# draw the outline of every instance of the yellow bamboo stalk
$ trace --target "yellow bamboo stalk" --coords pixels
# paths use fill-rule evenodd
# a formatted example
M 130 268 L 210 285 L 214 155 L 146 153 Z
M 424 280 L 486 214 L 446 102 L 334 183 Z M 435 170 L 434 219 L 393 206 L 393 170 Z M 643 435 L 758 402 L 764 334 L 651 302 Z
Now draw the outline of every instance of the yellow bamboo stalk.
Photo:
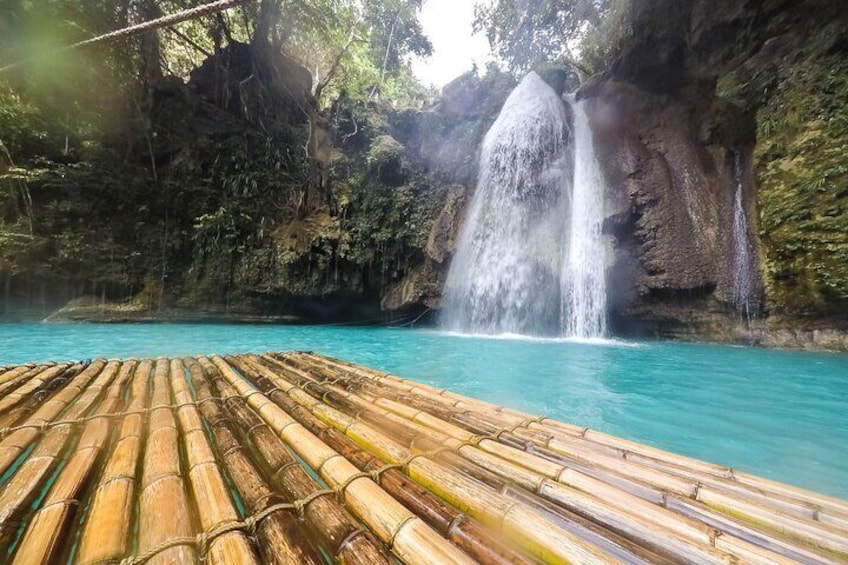
M 0 395 L 1 395 L 12 389 L 43 371 L 53 366 L 45 363 L 39 365 L 22 365 L 9 370 L 0 377 Z
M 216 356 L 211 359 L 225 379 L 238 390 L 251 406 L 278 435 L 293 450 L 330 485 L 337 488 L 344 487 L 343 495 L 347 505 L 372 531 L 382 541 L 391 547 L 392 552 L 405 563 L 474 563 L 472 561 L 384 491 L 370 479 L 359 475 L 359 471 L 346 459 L 331 449 L 289 416 L 240 376 L 222 359 Z
M 14 557 L 13 563 L 20 564 L 35 563 L 46 563 L 61 549 L 64 536 L 68 533 L 69 522 L 79 504 L 78 497 L 94 471 L 110 435 L 111 421 L 107 418 L 88 420 L 83 429 L 79 442 L 26 528 L 18 550 Z M 94 413 L 95 415 L 110 416 L 123 402 L 122 393 L 135 367 L 135 361 L 122 363 L 118 376 L 112 383 Z
M 712 507 L 721 509 L 732 516 L 768 526 L 771 530 L 803 539 L 814 546 L 819 546 L 832 551 L 844 551 L 841 541 L 846 535 L 837 525 L 822 524 L 805 517 L 804 510 L 811 512 L 808 505 L 796 506 L 782 500 L 776 500 L 751 492 L 727 492 L 720 480 L 716 479 L 707 483 L 683 481 L 664 471 L 648 469 L 654 473 L 645 474 L 640 466 L 582 449 L 576 449 L 553 438 L 544 444 L 556 452 L 581 458 L 603 469 L 635 479 L 669 492 L 681 494 L 700 501 Z M 585 484 L 585 477 L 540 458 L 531 456 L 524 451 L 505 446 L 490 440 L 485 440 L 477 444 L 483 449 L 499 455 L 515 463 L 539 470 L 548 469 L 547 476 L 593 493 L 591 488 L 567 480 L 566 472 Z M 467 441 L 473 437 L 472 433 L 420 410 L 388 399 L 364 397 L 366 407 L 371 403 L 463 441 Z M 638 504 L 623 497 L 614 497 L 626 508 L 637 508 Z M 278 365 L 282 370 L 299 371 L 285 365 Z M 651 512 L 642 502 L 643 510 L 649 517 Z M 337 393 L 347 395 L 346 391 L 336 388 Z M 273 358 L 265 357 L 266 362 L 273 363 Z M 306 373 L 300 372 L 300 376 L 308 378 Z M 596 484 L 597 488 L 603 489 L 603 484 Z M 787 513 L 787 507 L 795 514 Z
M 566 454 L 574 451 L 575 445 L 581 444 L 580 456 L 591 457 L 593 449 L 612 454 L 621 459 L 606 459 L 607 466 L 619 461 L 615 469 L 622 470 L 623 460 L 648 466 L 670 474 L 685 472 L 707 487 L 733 491 L 737 495 L 771 507 L 781 512 L 791 511 L 802 517 L 813 518 L 831 527 L 844 528 L 848 525 L 848 503 L 843 501 L 773 481 L 733 471 L 725 467 L 682 456 L 591 430 L 557 422 L 546 418 L 540 423 L 531 415 L 503 408 L 424 385 L 314 355 L 288 355 L 283 358 L 296 363 L 306 361 L 334 369 L 359 378 L 387 384 L 396 390 L 418 395 L 447 407 L 478 412 L 490 418 L 495 417 L 503 427 L 520 426 L 546 434 L 550 439 L 544 446 Z M 708 489 L 703 491 L 704 497 L 712 491 Z M 514 432 L 521 435 L 521 427 Z M 632 472 L 635 467 L 626 467 Z
M 701 562 L 722 563 L 730 557 L 726 554 L 715 550 L 712 541 L 717 532 L 699 523 L 649 503 L 622 490 L 562 466 L 488 440 L 465 445 L 474 438 L 471 433 L 432 417 L 424 419 L 435 427 L 429 428 L 404 419 L 403 414 L 393 414 L 353 394 L 345 393 L 363 410 L 372 410 L 394 425 L 384 427 L 391 436 L 394 427 L 408 427 L 415 436 L 416 444 L 429 440 L 435 445 L 449 448 L 470 461 L 529 490 L 616 530 L 682 559 L 697 555 Z M 254 362 L 254 367 L 297 401 L 310 409 L 320 418 L 346 434 L 367 449 L 381 444 L 384 440 L 373 434 L 382 434 L 369 425 L 345 415 L 294 387 L 294 383 Z M 408 416 L 415 416 L 420 412 L 397 405 L 397 409 Z M 509 457 L 510 450 L 517 453 L 518 457 Z M 400 457 L 410 457 L 409 452 Z
M 143 441 L 146 418 L 142 413 L 128 414 L 122 419 L 117 437 L 93 495 L 86 520 L 82 527 L 82 532 L 75 560 L 79 565 L 88 565 L 118 561 L 129 554 L 135 502 L 135 493 L 139 463 L 143 449 Z M 148 359 L 138 364 L 134 372 L 127 412 L 143 411 L 147 406 L 149 394 L 149 378 L 153 363 Z
M 234 485 L 238 491 L 247 513 L 253 515 L 266 510 L 277 502 L 275 494 L 250 457 L 259 450 L 241 443 L 236 433 L 228 410 L 224 411 L 225 400 L 215 396 L 201 366 L 194 360 L 185 360 L 192 372 L 192 380 L 197 395 L 198 405 L 204 418 L 208 422 L 215 440 L 215 446 Z M 270 565 L 317 565 L 323 561 L 293 512 L 281 511 L 271 513 L 257 524 L 255 538 L 264 562 Z
M 69 423 L 55 426 L 48 431 L 26 459 L 0 490 L 0 539 L 10 535 L 16 526 L 15 519 L 35 496 L 50 472 L 58 462 L 73 431 L 74 425 Z M 85 415 L 90 408 L 96 405 L 103 387 L 109 384 L 117 372 L 119 364 L 111 361 L 94 382 L 68 409 L 65 414 L 65 420 L 75 420 Z
M 58 393 L 43 403 L 39 409 L 16 427 L 28 426 L 13 432 L 0 441 L 0 474 L 5 473 L 8 469 L 29 446 L 36 441 L 42 432 L 42 427 L 52 422 L 58 417 L 95 377 L 103 371 L 106 364 L 105 360 L 99 359 L 87 367 L 84 371 L 79 374 Z
M 215 376 L 214 385 L 230 414 L 233 430 L 238 430 L 246 443 L 252 446 L 258 463 L 264 470 L 270 484 L 279 495 L 280 499 L 287 502 L 306 499 L 323 489 L 306 471 L 291 454 L 285 445 L 257 414 L 251 410 L 247 403 L 230 384 L 220 377 L 215 366 L 205 360 L 195 382 L 203 382 L 207 379 L 202 373 Z M 334 560 L 348 564 L 369 565 L 388 565 L 394 561 L 379 542 L 363 530 L 358 522 L 332 497 L 318 497 L 303 508 L 303 521 L 323 548 Z
M 12 409 L 29 398 L 29 396 L 43 387 L 53 378 L 62 373 L 71 366 L 65 364 L 50 367 L 37 373 L 19 387 L 12 391 L 0 397 L 0 427 L 5 427 L 12 423 L 8 421 L 3 421 L 3 417 Z
M 737 520 L 741 519 L 747 523 L 766 527 L 769 534 L 776 532 L 799 540 L 807 546 L 844 554 L 848 540 L 840 529 L 829 525 L 798 517 L 729 495 L 719 490 L 701 487 L 692 496 L 698 500 L 727 514 Z M 411 418 L 466 441 L 473 435 L 463 429 L 401 404 L 390 401 L 369 399 L 379 404 L 385 406 L 406 417 Z M 528 465 L 536 469 L 543 469 L 551 464 L 543 460 L 538 461 L 524 452 L 507 447 L 502 446 L 497 448 L 496 452 L 515 463 Z M 592 488 L 587 488 L 583 476 L 571 474 L 581 482 L 571 485 L 589 492 L 602 493 L 605 487 L 603 483 L 595 483 Z M 620 496 L 616 496 L 607 500 L 616 500 L 628 507 L 639 508 L 632 501 Z M 743 539 L 733 542 L 749 555 L 754 551 Z M 483 448 L 491 448 L 499 444 L 485 440 L 477 444 Z M 643 516 L 646 508 L 644 504 L 638 513 Z M 278 365 L 287 370 L 298 370 L 284 365 Z M 562 481 L 564 475 L 558 475 L 557 480 Z M 732 538 L 725 535 L 723 543 Z M 762 558 L 771 559 L 767 553 Z M 349 394 L 342 390 L 338 390 L 342 394 Z M 270 363 L 274 359 L 266 358 Z
M 530 559 L 516 549 L 515 544 L 505 543 L 492 529 L 488 529 L 476 519 L 461 513 L 431 492 L 423 488 L 404 475 L 400 469 L 387 467 L 385 463 L 330 426 L 321 421 L 308 410 L 292 400 L 260 374 L 246 366 L 241 361 L 237 361 L 239 369 L 244 376 L 256 383 L 269 398 L 328 445 L 348 459 L 361 471 L 378 471 L 377 483 L 389 493 L 440 533 L 475 559 L 487 565 L 530 564 Z M 609 531 L 609 536 L 617 539 L 611 545 L 622 541 Z M 630 551 L 633 544 L 624 543 Z
M 708 507 L 696 501 L 675 495 L 669 495 L 666 502 L 668 507 L 697 519 L 708 521 L 720 530 L 738 532 L 738 537 L 756 540 L 765 548 L 801 563 L 818 563 L 834 565 L 838 562 L 830 556 L 817 553 L 806 548 L 791 539 L 766 534 L 752 527 L 739 522 L 730 517 Z M 732 537 L 726 536 L 721 536 L 715 540 L 717 547 L 724 547 L 725 543 L 732 542 Z
M 181 407 L 177 410 L 177 417 L 186 453 L 186 462 L 193 495 L 202 531 L 211 532 L 224 526 L 239 521 L 240 517 L 223 478 L 218 467 L 216 458 L 208 442 L 202 420 L 185 378 L 185 367 L 179 359 L 173 359 L 170 363 L 171 376 L 170 381 L 172 394 L 176 405 Z M 220 564 L 238 563 L 247 565 L 259 563 L 252 546 L 243 532 L 235 530 L 213 537 L 207 549 L 207 561 L 213 565 Z
M 313 412 L 318 418 L 337 428 L 366 449 L 381 458 L 392 463 L 408 462 L 407 469 L 409 476 L 414 480 L 461 510 L 490 523 L 502 525 L 505 531 L 523 545 L 526 550 L 544 562 L 551 563 L 583 562 L 590 563 L 604 563 L 617 562 L 613 558 L 576 536 L 558 527 L 520 503 L 508 503 L 491 490 L 453 470 L 426 457 L 411 458 L 411 453 L 406 448 L 379 432 L 362 426 L 349 434 L 349 427 L 332 420 L 333 412 L 327 411 Z M 271 411 L 279 408 L 266 399 L 257 411 L 262 415 L 262 410 Z M 248 384 L 244 383 L 240 392 L 244 395 L 252 393 Z M 225 375 L 224 364 L 215 362 Z M 232 379 L 239 378 L 227 367 Z M 259 396 L 254 390 L 249 399 Z
M 153 389 L 140 492 L 138 520 L 138 553 L 142 555 L 157 552 L 146 562 L 150 565 L 163 565 L 171 563 L 192 563 L 198 561 L 193 540 L 196 534 L 193 509 L 190 503 L 183 480 L 183 472 L 179 452 L 179 435 L 174 416 L 171 409 L 172 403 L 168 382 L 169 376 L 169 363 L 164 357 L 156 360 L 153 378 Z M 191 539 L 185 542 L 165 548 L 167 544 Z
M 63 386 L 83 369 L 82 365 L 77 364 L 69 367 L 54 376 L 50 376 L 47 384 L 39 390 L 31 394 L 21 402 L 0 417 L 0 430 L 14 428 L 16 424 L 22 421 L 43 403 L 44 399 L 50 396 Z

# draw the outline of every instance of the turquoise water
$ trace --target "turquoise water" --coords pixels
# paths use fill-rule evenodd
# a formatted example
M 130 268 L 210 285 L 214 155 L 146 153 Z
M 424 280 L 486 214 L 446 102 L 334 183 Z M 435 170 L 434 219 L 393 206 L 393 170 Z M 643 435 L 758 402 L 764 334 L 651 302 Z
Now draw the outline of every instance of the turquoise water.
M 53 359 L 200 354 L 204 353 L 305 349 L 336 356 L 497 403 L 581 425 L 848 499 L 848 356 L 666 342 L 589 344 L 547 340 L 467 338 L 426 330 L 364 328 L 226 325 L 82 325 L 0 324 L 0 364 Z

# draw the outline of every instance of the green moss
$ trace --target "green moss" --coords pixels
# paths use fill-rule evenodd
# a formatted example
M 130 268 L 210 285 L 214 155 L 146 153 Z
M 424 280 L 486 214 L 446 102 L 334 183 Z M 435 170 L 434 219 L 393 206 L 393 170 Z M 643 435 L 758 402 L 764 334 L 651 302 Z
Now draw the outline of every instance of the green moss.
M 404 147 L 392 137 L 388 135 L 380 135 L 374 140 L 366 157 L 366 162 L 372 166 L 376 166 L 385 165 L 402 158 L 404 154 Z
M 848 54 L 832 48 L 835 25 L 819 34 L 817 39 L 795 63 L 783 71 L 774 93 L 757 113 L 758 137 L 755 164 L 759 185 L 760 229 L 766 251 L 765 267 L 767 290 L 770 307 L 775 313 L 812 316 L 835 315 L 848 311 L 848 165 L 844 157 L 848 154 Z

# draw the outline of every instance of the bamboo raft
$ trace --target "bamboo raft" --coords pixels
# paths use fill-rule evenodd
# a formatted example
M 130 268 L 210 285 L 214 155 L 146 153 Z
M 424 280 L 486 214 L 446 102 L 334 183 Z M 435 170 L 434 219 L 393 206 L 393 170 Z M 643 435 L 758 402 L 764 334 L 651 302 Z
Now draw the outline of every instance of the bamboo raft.
M 848 502 L 583 428 L 497 406 L 364 367 L 306 352 L 168 359 L 29 364 L 0 367 L 0 560 L 12 563 L 218 563 L 320 564 L 465 563 L 504 564 L 559 563 L 752 563 L 757 564 L 848 563 Z

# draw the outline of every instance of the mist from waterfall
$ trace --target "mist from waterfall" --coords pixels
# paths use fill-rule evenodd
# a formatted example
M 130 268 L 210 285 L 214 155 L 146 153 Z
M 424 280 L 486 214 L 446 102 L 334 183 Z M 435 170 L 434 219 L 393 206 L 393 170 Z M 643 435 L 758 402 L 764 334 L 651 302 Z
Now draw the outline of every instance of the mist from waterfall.
M 733 206 L 732 241 L 733 251 L 731 264 L 732 282 L 732 298 L 735 308 L 749 318 L 759 307 L 757 296 L 754 256 L 751 249 L 748 223 L 743 201 L 744 178 L 741 153 L 733 150 L 734 195 Z
M 500 334 L 505 333 L 581 337 L 602 337 L 605 333 L 605 253 L 600 229 L 603 216 L 601 175 L 593 152 L 591 132 L 581 103 L 570 103 L 570 108 L 536 73 L 531 73 L 514 89 L 484 140 L 481 153 L 478 183 L 446 283 L 442 322 L 448 329 L 469 333 Z M 574 113 L 575 132 L 571 133 L 569 114 Z

